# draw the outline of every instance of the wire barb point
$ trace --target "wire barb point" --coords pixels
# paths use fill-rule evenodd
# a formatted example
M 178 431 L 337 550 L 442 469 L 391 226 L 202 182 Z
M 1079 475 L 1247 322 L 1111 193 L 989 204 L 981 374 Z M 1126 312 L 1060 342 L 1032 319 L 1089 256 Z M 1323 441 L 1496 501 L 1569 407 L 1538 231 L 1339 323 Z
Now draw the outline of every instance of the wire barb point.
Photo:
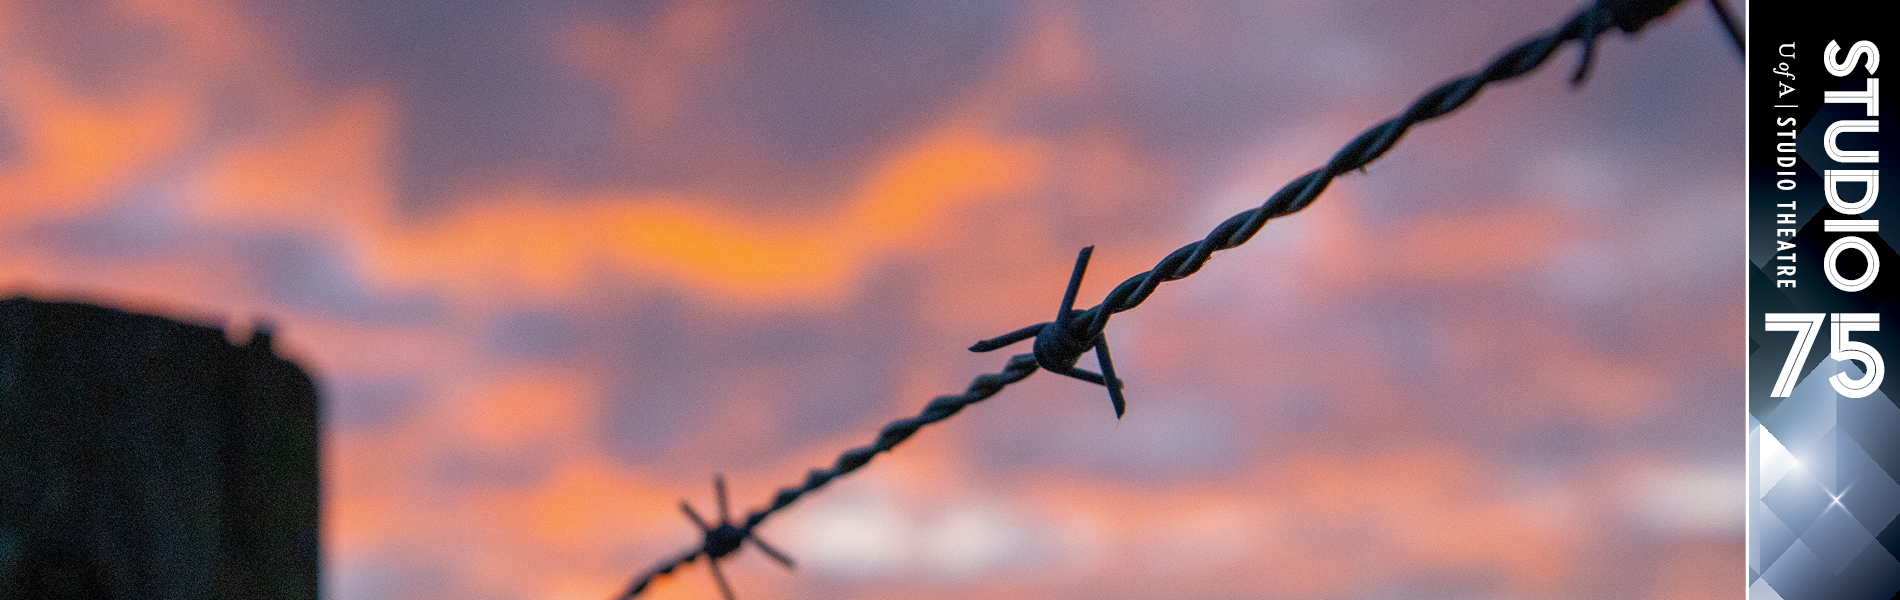
M 1093 245 L 1080 250 L 1055 320 L 1031 326 L 988 340 L 978 342 L 969 349 L 975 352 L 985 352 L 998 349 L 1034 337 L 1033 354 L 1038 366 L 1044 370 L 1107 387 L 1117 420 L 1124 415 L 1126 402 L 1122 391 L 1124 383 L 1115 375 L 1104 332 L 1095 329 L 1100 320 L 1077 318 L 1090 311 L 1077 312 L 1073 306 L 1092 254 Z M 1095 350 L 1102 373 L 1091 372 L 1075 366 L 1082 354 Z
M 791 558 L 765 542 L 747 527 L 735 525 L 730 515 L 727 489 L 722 475 L 714 474 L 714 485 L 719 521 L 715 524 L 708 522 L 686 501 L 682 500 L 680 506 L 690 521 L 701 530 L 703 537 L 702 545 L 681 562 L 689 562 L 694 558 L 704 556 L 714 579 L 726 600 L 735 600 L 735 596 L 718 565 L 718 561 L 735 552 L 743 545 L 748 542 L 772 559 L 789 569 L 795 568 Z

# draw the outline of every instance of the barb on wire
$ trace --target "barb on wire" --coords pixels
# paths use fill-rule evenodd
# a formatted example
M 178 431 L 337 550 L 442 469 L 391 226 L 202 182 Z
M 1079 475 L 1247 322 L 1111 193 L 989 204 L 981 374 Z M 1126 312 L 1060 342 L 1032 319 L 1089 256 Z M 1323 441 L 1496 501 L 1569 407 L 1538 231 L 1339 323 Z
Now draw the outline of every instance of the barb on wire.
M 1097 306 L 1079 311 L 1072 308 L 1092 247 L 1081 250 L 1056 320 L 1026 327 L 972 346 L 971 351 L 990 351 L 1034 337 L 1034 352 L 1012 356 L 1002 372 L 977 376 L 962 394 L 936 397 L 918 415 L 886 424 L 872 444 L 846 450 L 830 468 L 810 470 L 802 484 L 779 490 L 770 505 L 749 514 L 743 522 L 735 524 L 725 521 L 723 480 L 716 480 L 721 502 L 721 524 L 715 528 L 684 508 L 703 532 L 702 545 L 660 563 L 635 577 L 619 600 L 628 600 L 642 593 L 653 581 L 705 556 L 724 594 L 732 596 L 715 564 L 749 539 L 775 558 L 784 558 L 752 536 L 752 531 L 773 514 L 822 486 L 867 464 L 876 454 L 889 451 L 925 426 L 945 419 L 1042 369 L 1106 386 L 1119 418 L 1125 409 L 1121 382 L 1114 374 L 1104 333 L 1110 315 L 1137 307 L 1162 283 L 1184 278 L 1200 270 L 1213 252 L 1238 246 L 1250 240 L 1268 220 L 1303 210 L 1339 175 L 1363 168 L 1389 150 L 1415 124 L 1443 116 L 1469 103 L 1485 85 L 1522 76 L 1548 61 L 1562 44 L 1577 40 L 1583 50 L 1570 81 L 1580 86 L 1593 66 L 1595 42 L 1611 26 L 1631 34 L 1674 8 L 1682 0 L 1597 0 L 1555 28 L 1522 41 L 1477 72 L 1444 83 L 1419 97 L 1406 111 L 1360 134 L 1335 154 L 1325 166 L 1305 174 L 1277 191 L 1261 206 L 1239 213 L 1219 224 L 1208 236 L 1173 251 L 1152 269 L 1119 283 Z M 1102 374 L 1079 369 L 1074 366 L 1090 350 L 1096 351 Z
M 704 519 L 683 499 L 680 505 L 683 512 L 703 532 L 703 543 L 695 556 L 705 556 L 708 560 L 708 566 L 725 600 L 735 600 L 735 595 L 718 566 L 718 560 L 738 550 L 744 542 L 750 542 L 755 547 L 788 569 L 794 568 L 793 560 L 764 541 L 748 529 L 741 529 L 732 523 L 728 506 L 728 496 L 723 476 L 715 475 L 714 483 L 720 520 L 716 527 Z
M 1055 321 L 1030 326 L 996 338 L 979 342 L 969 348 L 974 352 L 988 352 L 1034 337 L 1033 355 L 1041 369 L 1106 386 L 1118 420 L 1125 414 L 1125 400 L 1122 393 L 1123 382 L 1115 376 L 1105 335 L 1099 332 L 1083 346 L 1075 345 L 1079 337 L 1067 331 L 1081 323 L 1075 319 L 1074 302 L 1094 246 L 1089 246 L 1080 251 Z M 1080 355 L 1091 349 L 1095 349 L 1102 372 L 1096 373 L 1074 367 Z

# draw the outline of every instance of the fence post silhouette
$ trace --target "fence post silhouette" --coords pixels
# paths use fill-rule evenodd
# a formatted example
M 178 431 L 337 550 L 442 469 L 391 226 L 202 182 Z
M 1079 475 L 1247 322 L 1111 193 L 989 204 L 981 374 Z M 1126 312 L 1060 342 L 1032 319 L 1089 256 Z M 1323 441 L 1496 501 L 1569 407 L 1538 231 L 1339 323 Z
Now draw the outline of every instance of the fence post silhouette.
M 257 329 L 246 342 L 231 344 L 220 329 L 85 304 L 12 298 L 0 300 L 0 598 L 131 600 L 135 598 L 316 600 L 318 596 L 318 398 L 312 381 L 299 366 L 276 355 L 267 329 Z

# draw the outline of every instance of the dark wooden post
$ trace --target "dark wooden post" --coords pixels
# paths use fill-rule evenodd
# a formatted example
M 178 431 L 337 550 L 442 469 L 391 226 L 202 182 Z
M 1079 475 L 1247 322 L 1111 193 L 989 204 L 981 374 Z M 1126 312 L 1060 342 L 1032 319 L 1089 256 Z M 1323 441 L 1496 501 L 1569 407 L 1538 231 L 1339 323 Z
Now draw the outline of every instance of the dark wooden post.
M 274 354 L 268 332 L 260 329 L 245 345 L 231 345 L 220 329 L 89 305 L 14 298 L 0 301 L 0 599 L 229 599 L 316 600 L 318 592 L 318 399 L 311 379 L 296 365 Z

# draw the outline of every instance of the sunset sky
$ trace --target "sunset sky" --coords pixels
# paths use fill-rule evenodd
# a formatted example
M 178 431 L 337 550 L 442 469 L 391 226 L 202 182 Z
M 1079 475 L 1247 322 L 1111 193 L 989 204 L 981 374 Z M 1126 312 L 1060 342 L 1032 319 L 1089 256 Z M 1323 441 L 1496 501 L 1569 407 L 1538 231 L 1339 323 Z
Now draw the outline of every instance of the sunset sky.
M 1078 248 L 1095 246 L 1081 305 L 1325 161 L 1341 145 L 1444 79 L 1475 69 L 1515 41 L 1561 22 L 1582 3 L 1540 0 L 806 2 L 802 0 L 0 1 L 0 295 L 92 301 L 225 326 L 235 336 L 267 322 L 282 352 L 312 371 L 324 396 L 324 596 L 330 600 L 608 599 L 636 572 L 698 541 L 676 503 L 712 507 L 711 474 L 724 473 L 743 511 L 980 373 L 998 371 L 1010 353 L 972 354 L 968 344 L 1053 317 Z M 750 549 L 724 564 L 742 599 L 1715 599 L 1740 595 L 1743 582 L 1742 68 L 1705 2 L 1691 2 L 1638 36 L 1606 35 L 1588 84 L 1571 90 L 1572 47 L 1535 75 L 1489 89 L 1458 114 L 1417 127 L 1383 160 L 1337 181 L 1309 210 L 1281 219 L 1108 325 L 1130 406 L 1117 422 L 1102 388 L 1044 372 L 938 425 L 768 521 L 759 533 L 801 562 L 791 574 Z M 717 599 L 703 563 L 657 583 L 647 599 Z

